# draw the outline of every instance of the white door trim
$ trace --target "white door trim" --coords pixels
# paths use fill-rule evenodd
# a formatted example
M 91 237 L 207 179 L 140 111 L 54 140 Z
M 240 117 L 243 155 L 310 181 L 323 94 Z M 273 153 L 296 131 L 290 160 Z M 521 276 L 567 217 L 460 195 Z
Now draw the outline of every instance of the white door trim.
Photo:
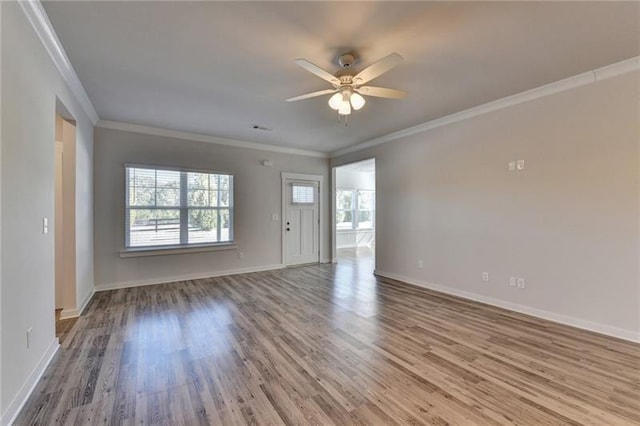
M 332 167 L 331 184 L 331 203 L 330 201 L 331 209 L 331 217 L 330 221 L 331 231 L 331 263 L 337 263 L 337 244 L 336 240 L 337 238 L 336 209 L 337 211 L 336 202 L 337 185 L 336 181 L 337 173 L 337 168 L 340 166 Z
M 324 238 L 324 229 L 323 210 L 324 206 L 321 198 L 324 196 L 324 189 L 323 184 L 324 180 L 324 176 L 320 175 L 304 174 L 299 173 L 281 172 L 281 258 L 281 263 L 286 266 L 286 229 L 285 225 L 286 201 L 286 181 L 290 179 L 293 180 L 312 181 L 318 183 L 319 192 L 318 199 L 318 216 L 320 221 L 319 226 L 319 252 L 318 261 L 322 262 L 323 258 Z

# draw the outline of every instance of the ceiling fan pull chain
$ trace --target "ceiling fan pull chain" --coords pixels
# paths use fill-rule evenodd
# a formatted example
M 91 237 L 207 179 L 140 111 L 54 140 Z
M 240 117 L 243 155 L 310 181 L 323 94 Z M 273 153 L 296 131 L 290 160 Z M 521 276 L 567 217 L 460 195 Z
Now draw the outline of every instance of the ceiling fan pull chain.
M 348 119 L 349 115 L 343 115 L 338 113 L 338 120 L 340 123 L 341 119 L 344 123 L 344 126 L 347 127 L 348 127 Z

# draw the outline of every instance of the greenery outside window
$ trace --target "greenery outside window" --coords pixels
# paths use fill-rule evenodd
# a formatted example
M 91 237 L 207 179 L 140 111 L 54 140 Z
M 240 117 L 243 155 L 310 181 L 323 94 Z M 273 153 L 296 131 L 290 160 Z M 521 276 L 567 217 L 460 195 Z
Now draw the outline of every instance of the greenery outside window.
M 374 229 L 375 196 L 375 191 L 365 190 L 357 190 L 356 193 L 357 218 L 356 225 L 356 229 Z
M 233 243 L 233 175 L 183 170 L 162 169 L 143 166 L 126 166 L 126 192 L 125 245 L 127 249 L 174 247 L 182 247 L 228 243 Z
M 337 189 L 336 194 L 336 230 L 350 230 L 375 229 L 375 191 L 371 190 L 361 190 Z

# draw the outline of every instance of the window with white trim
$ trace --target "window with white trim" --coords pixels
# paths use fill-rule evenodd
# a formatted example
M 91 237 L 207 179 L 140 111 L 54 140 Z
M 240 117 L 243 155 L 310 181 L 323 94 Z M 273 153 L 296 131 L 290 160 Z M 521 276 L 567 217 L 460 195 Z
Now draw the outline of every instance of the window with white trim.
M 129 249 L 198 246 L 233 242 L 233 176 L 228 174 L 158 168 L 142 166 L 126 166 L 125 248 Z
M 356 190 L 356 205 L 357 209 L 356 224 L 356 229 L 374 229 L 375 203 L 375 191 L 367 190 Z
M 375 191 L 371 190 L 336 189 L 336 230 L 342 230 L 375 229 Z
M 315 194 L 317 186 L 315 185 L 294 183 L 291 185 L 292 197 L 292 203 L 294 204 L 301 205 L 305 204 L 312 205 L 315 203 Z

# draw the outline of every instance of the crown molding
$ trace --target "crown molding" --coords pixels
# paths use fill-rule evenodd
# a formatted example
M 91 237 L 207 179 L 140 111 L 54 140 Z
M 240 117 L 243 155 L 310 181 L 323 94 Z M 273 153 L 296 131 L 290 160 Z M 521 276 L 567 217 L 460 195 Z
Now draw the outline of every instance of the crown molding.
M 122 122 L 104 120 L 100 120 L 94 125 L 100 128 L 124 131 L 142 134 L 195 141 L 239 148 L 243 148 L 263 151 L 321 158 L 329 158 L 329 154 L 323 152 L 258 143 L 212 136 L 203 134 L 186 132 Z
M 87 94 L 69 60 L 61 43 L 56 34 L 43 6 L 39 0 L 19 0 L 18 2 L 26 16 L 61 75 L 93 124 L 97 122 L 99 118 Z
M 428 131 L 432 129 L 469 119 L 477 116 L 523 103 L 575 88 L 636 71 L 640 70 L 640 56 L 638 56 L 554 82 L 529 90 L 493 101 L 414 126 L 369 140 L 356 145 L 341 149 L 331 153 L 331 158 L 337 157 L 369 148 L 402 138 Z

